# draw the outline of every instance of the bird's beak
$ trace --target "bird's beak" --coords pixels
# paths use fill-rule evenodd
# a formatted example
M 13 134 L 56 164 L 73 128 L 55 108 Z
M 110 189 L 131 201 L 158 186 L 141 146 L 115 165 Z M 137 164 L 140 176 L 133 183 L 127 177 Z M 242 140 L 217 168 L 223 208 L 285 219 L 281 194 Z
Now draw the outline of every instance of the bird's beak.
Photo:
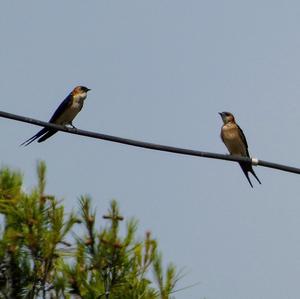
M 87 87 L 87 92 L 92 90 L 88 88 Z
M 218 113 L 222 118 L 223 114 L 222 112 L 221 112 Z

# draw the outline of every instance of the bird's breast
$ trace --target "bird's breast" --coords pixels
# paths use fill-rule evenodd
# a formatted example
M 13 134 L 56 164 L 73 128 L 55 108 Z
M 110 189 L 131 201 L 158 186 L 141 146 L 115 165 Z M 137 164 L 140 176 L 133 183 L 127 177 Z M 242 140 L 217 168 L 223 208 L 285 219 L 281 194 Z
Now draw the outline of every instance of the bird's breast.
M 80 98 L 74 98 L 74 99 L 70 107 L 72 110 L 77 111 L 75 110 L 79 111 L 77 113 L 82 109 L 83 105 L 84 99 L 79 97 Z
M 74 99 L 72 102 L 72 103 L 57 120 L 57 123 L 64 125 L 68 124 L 73 121 L 73 120 L 82 108 L 83 104 L 83 99 Z
M 229 126 L 224 126 L 222 130 L 222 138 L 230 154 L 235 155 L 241 155 L 243 156 L 247 155 L 246 152 L 246 148 L 240 136 L 238 128 Z

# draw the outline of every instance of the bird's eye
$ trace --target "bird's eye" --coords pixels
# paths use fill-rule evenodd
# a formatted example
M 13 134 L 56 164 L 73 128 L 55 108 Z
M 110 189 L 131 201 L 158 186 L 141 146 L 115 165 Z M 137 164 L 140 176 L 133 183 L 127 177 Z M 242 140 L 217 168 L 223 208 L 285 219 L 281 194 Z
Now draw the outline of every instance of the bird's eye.
M 84 86 L 81 87 L 81 88 L 84 92 L 88 92 L 90 89 Z

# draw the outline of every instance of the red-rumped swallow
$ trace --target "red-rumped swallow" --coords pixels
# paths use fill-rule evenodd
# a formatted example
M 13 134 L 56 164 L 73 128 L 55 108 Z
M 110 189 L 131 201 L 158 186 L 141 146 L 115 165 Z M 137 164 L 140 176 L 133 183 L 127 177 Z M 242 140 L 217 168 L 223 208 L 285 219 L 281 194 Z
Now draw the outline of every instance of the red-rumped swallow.
M 87 93 L 90 89 L 84 86 L 76 86 L 72 91 L 64 100 L 58 107 L 49 121 L 51 123 L 65 126 L 69 125 L 75 128 L 72 122 L 73 120 L 83 107 L 84 101 L 87 97 Z M 58 131 L 53 129 L 48 128 L 44 128 L 38 132 L 38 133 L 27 140 L 20 145 L 28 146 L 32 142 L 37 139 L 39 143 L 44 141 L 53 135 Z
M 222 118 L 224 124 L 221 129 L 221 138 L 228 150 L 231 155 L 235 155 L 239 156 L 250 157 L 248 150 L 248 146 L 246 138 L 241 128 L 238 126 L 232 113 L 228 112 L 219 113 Z M 254 171 L 251 163 L 243 162 L 239 162 L 239 166 L 240 165 L 246 177 L 252 188 L 254 188 L 250 180 L 248 172 L 251 172 L 258 182 L 261 184 L 260 180 L 259 180 Z

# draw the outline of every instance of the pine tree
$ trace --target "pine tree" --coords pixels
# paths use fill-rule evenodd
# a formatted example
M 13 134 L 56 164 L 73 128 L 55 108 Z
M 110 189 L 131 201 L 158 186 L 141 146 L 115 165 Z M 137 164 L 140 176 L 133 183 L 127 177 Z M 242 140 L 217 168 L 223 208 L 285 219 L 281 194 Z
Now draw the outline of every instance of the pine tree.
M 144 239 L 139 241 L 136 237 L 137 221 L 131 218 L 125 223 L 121 215 L 116 200 L 111 202 L 109 210 L 99 221 L 88 196 L 82 196 L 79 201 L 79 214 L 70 213 L 67 217 L 62 203 L 54 197 L 45 194 L 46 178 L 46 163 L 40 162 L 37 167 L 38 179 L 38 184 L 30 193 L 26 193 L 22 187 L 23 180 L 20 173 L 6 168 L 0 169 L 0 212 L 3 216 L 3 225 L 0 238 L 0 298 L 40 298 L 135 299 L 169 299 L 173 291 L 178 278 L 174 265 L 169 264 L 164 275 L 162 267 L 162 258 L 157 248 L 157 241 L 153 239 L 150 232 L 146 233 Z M 119 231 L 124 222 L 126 226 L 126 232 L 123 236 Z M 104 227 L 100 227 L 100 221 L 104 223 Z M 98 222 L 100 229 L 96 228 Z

